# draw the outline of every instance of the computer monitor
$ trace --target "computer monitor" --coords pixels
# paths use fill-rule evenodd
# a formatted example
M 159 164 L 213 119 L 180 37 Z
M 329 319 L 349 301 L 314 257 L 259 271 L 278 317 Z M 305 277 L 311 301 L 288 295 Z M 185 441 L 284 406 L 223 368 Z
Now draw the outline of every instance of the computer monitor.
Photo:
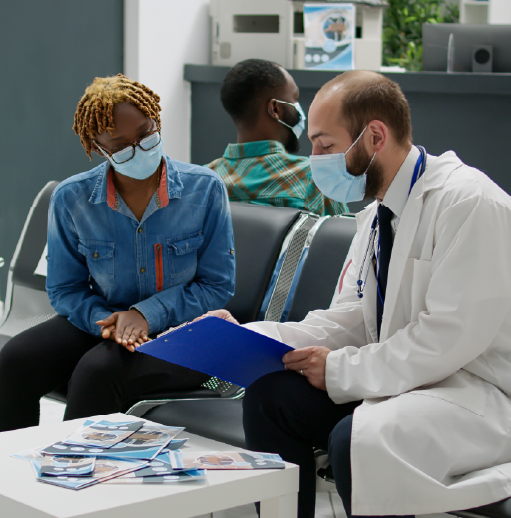
M 439 23 L 437 24 L 423 23 L 423 71 L 436 71 L 447 72 L 449 39 L 451 34 L 453 35 L 453 72 L 473 72 L 474 47 L 492 46 L 493 64 L 489 72 L 500 73 L 511 73 L 511 25 L 467 24 Z

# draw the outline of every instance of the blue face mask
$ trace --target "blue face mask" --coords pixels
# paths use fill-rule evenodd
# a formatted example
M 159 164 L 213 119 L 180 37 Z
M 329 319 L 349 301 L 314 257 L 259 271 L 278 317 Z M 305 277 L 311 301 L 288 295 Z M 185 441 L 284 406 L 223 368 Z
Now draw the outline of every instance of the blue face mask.
M 313 181 L 321 192 L 327 197 L 342 203 L 360 201 L 364 199 L 366 186 L 367 172 L 374 159 L 374 154 L 366 170 L 362 175 L 354 176 L 347 171 L 345 155 L 349 152 L 362 136 L 366 129 L 365 127 L 360 135 L 345 153 L 330 154 L 322 155 L 314 155 L 310 156 L 310 164 Z
M 135 153 L 132 159 L 126 162 L 119 164 L 112 161 L 108 155 L 107 158 L 115 170 L 121 174 L 138 180 L 142 180 L 146 179 L 156 172 L 160 164 L 163 154 L 163 142 L 162 138 L 158 145 L 147 151 L 142 150 L 138 145 L 135 149 Z
M 293 126 L 291 126 L 283 121 L 279 119 L 278 120 L 280 123 L 291 129 L 298 139 L 299 139 L 305 128 L 306 117 L 301 106 L 298 102 L 294 103 L 285 102 L 285 101 L 276 100 L 276 102 L 293 106 L 297 111 L 300 117 L 299 121 Z

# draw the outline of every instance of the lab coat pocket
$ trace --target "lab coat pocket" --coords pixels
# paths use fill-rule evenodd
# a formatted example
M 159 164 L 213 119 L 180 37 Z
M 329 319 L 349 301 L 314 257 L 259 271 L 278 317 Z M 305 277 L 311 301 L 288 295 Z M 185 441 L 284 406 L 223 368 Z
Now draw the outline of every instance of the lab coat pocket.
M 419 313 L 427 310 L 426 303 L 426 295 L 431 277 L 431 262 L 427 260 L 409 259 L 409 261 L 413 262 L 413 269 L 411 289 L 410 314 L 410 322 L 417 322 Z
M 485 412 L 487 393 L 487 389 L 491 388 L 487 382 L 467 371 L 462 369 L 436 384 L 408 392 L 412 395 L 422 395 L 441 399 L 465 409 L 479 416 L 484 416 Z
M 80 240 L 78 244 L 78 251 L 85 256 L 89 272 L 92 277 L 101 288 L 105 290 L 113 286 L 114 282 L 114 243 L 94 240 Z

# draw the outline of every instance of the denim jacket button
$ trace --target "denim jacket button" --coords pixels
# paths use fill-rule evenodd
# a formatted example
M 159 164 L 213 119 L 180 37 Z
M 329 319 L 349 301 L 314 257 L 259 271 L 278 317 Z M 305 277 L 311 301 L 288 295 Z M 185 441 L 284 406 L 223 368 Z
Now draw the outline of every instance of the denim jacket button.
M 98 258 L 99 256 L 98 252 L 95 252 L 93 255 L 94 258 Z
M 141 273 L 145 273 L 146 269 L 145 271 L 145 268 L 142 267 L 140 270 Z
M 139 233 L 142 233 L 143 232 L 143 228 L 141 226 L 138 230 Z

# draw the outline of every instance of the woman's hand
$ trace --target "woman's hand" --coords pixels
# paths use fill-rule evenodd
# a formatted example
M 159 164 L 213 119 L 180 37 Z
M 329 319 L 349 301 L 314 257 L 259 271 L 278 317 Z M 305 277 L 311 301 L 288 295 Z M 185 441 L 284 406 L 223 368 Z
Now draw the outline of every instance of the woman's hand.
M 122 312 L 115 312 L 105 319 L 96 322 L 101 328 L 101 334 L 104 339 L 109 339 L 118 343 L 125 347 L 129 352 L 134 352 L 135 348 L 149 340 L 148 336 L 149 328 L 148 324 L 145 318 L 140 312 L 135 309 Z
M 208 316 L 215 316 L 215 317 L 223 319 L 235 324 L 239 325 L 239 323 L 230 313 L 230 312 L 224 309 L 219 310 L 209 311 L 205 314 L 200 316 L 193 320 L 193 322 L 195 322 L 204 318 Z

